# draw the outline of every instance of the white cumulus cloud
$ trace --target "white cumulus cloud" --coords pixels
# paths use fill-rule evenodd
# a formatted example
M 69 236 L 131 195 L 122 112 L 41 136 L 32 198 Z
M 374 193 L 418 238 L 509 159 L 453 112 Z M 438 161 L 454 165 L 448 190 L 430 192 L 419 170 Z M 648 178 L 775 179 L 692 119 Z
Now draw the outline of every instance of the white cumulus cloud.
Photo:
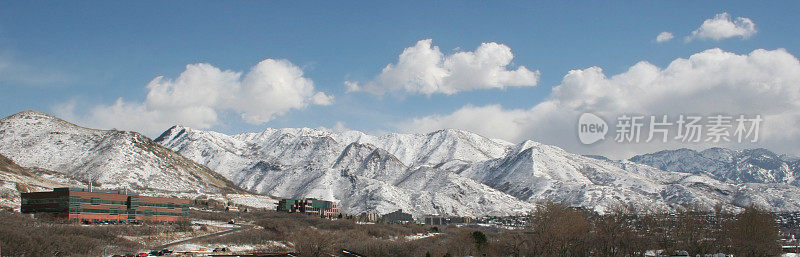
M 703 39 L 720 40 L 735 37 L 748 38 L 757 33 L 754 22 L 751 19 L 743 17 L 738 17 L 732 20 L 728 13 L 722 13 L 720 14 L 716 14 L 714 18 L 705 20 L 699 28 L 693 31 L 691 35 L 686 38 L 686 42 L 698 39 Z
M 56 113 L 65 117 L 69 117 L 88 126 L 102 128 L 113 128 L 139 131 L 153 136 L 172 125 L 179 124 L 200 128 L 208 128 L 219 124 L 219 116 L 221 112 L 229 111 L 239 114 L 244 121 L 253 124 L 263 124 L 293 109 L 302 109 L 311 104 L 322 105 L 332 104 L 333 97 L 315 90 L 313 81 L 303 76 L 303 71 L 288 60 L 267 59 L 258 63 L 247 73 L 223 70 L 206 63 L 190 64 L 176 79 L 169 79 L 159 75 L 146 86 L 148 92 L 144 102 L 131 102 L 119 97 L 113 105 L 100 105 L 93 107 L 84 115 L 74 114 L 75 103 L 56 105 Z
M 375 94 L 382 94 L 393 91 L 404 91 L 408 93 L 429 95 L 436 94 L 454 94 L 460 92 L 481 89 L 526 86 L 536 86 L 540 75 L 538 71 L 532 71 L 523 66 L 512 69 L 508 68 L 514 56 L 509 47 L 505 45 L 492 42 L 482 44 L 473 52 L 457 52 L 451 55 L 444 55 L 437 46 L 433 46 L 431 39 L 419 40 L 414 46 L 406 48 L 400 55 L 397 63 L 387 65 L 375 79 L 369 82 L 362 84 L 352 81 L 345 82 L 348 91 L 363 91 Z
M 659 33 L 656 38 L 657 43 L 661 43 L 669 41 L 674 38 L 674 35 L 670 32 L 665 31 L 660 33 Z
M 504 109 L 497 105 L 482 106 L 478 107 L 469 105 L 449 114 L 435 115 L 409 120 L 399 125 L 401 130 L 416 132 L 428 132 L 435 129 L 452 128 L 472 130 L 487 136 L 517 142 L 529 139 L 560 146 L 575 152 L 590 154 L 600 154 L 615 158 L 627 158 L 634 154 L 681 147 L 702 149 L 713 146 L 732 147 L 763 147 L 779 152 L 800 153 L 800 63 L 797 58 L 783 49 L 771 50 L 758 49 L 748 54 L 741 55 L 716 49 L 711 49 L 672 61 L 665 69 L 646 62 L 639 62 L 624 72 L 608 77 L 599 66 L 570 71 L 553 91 L 549 99 L 528 109 Z M 614 132 L 610 132 L 607 139 L 591 146 L 582 145 L 577 139 L 577 119 L 583 112 L 590 112 L 605 118 L 607 123 L 613 128 L 619 116 L 623 114 L 658 115 L 669 115 L 673 122 L 679 114 L 709 116 L 717 114 L 736 115 L 761 115 L 764 120 L 760 127 L 760 137 L 757 143 L 739 144 L 734 141 L 718 143 L 685 143 L 677 141 L 643 143 L 648 135 L 643 135 L 641 144 L 629 144 L 613 142 Z

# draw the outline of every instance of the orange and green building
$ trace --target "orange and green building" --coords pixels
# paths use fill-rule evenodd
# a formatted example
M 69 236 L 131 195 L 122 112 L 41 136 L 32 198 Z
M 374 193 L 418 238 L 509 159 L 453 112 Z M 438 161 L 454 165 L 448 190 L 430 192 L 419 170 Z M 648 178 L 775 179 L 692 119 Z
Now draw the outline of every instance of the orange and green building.
M 124 223 L 163 222 L 177 222 L 187 220 L 189 200 L 176 198 L 142 196 L 135 194 L 118 191 L 94 190 L 79 188 L 56 188 L 52 191 L 25 193 L 21 193 L 21 213 L 48 214 L 58 218 L 63 218 L 75 222 L 97 223 L 101 222 Z
M 276 211 L 302 213 L 324 217 L 335 217 L 340 214 L 338 204 L 335 202 L 320 200 L 312 198 L 305 199 L 282 199 L 277 204 Z

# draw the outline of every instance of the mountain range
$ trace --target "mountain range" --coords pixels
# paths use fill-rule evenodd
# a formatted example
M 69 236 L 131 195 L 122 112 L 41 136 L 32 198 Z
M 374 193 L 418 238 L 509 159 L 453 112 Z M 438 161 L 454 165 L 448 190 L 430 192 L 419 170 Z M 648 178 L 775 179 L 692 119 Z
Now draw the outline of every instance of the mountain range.
M 733 183 L 782 183 L 791 184 L 796 186 L 800 185 L 800 162 L 797 158 L 784 155 L 779 155 L 765 149 L 756 149 L 734 150 L 719 148 L 712 148 L 702 151 L 688 149 L 667 150 L 649 154 L 634 156 L 631 161 L 670 171 L 707 175 L 718 180 Z
M 134 132 L 84 128 L 43 113 L 25 111 L 0 120 L 0 156 L 0 175 L 3 179 L 0 192 L 13 205 L 13 198 L 6 197 L 26 190 L 88 184 L 107 189 L 128 189 L 148 192 L 216 195 L 220 194 L 253 195 L 249 192 L 281 198 L 311 197 L 339 202 L 343 212 L 350 214 L 366 212 L 386 213 L 401 209 L 418 217 L 423 215 L 496 216 L 526 214 L 542 202 L 554 201 L 603 213 L 623 209 L 641 212 L 658 212 L 679 210 L 690 206 L 706 209 L 720 207 L 733 210 L 753 204 L 778 212 L 800 211 L 800 194 L 797 159 L 772 153 L 765 149 L 733 150 L 714 148 L 700 152 L 684 149 L 667 151 L 637 156 L 628 160 L 611 160 L 598 156 L 584 156 L 567 152 L 560 148 L 531 141 L 513 143 L 484 137 L 468 131 L 449 129 L 423 134 L 392 133 L 376 136 L 357 131 L 301 128 L 268 129 L 258 132 L 231 135 L 179 126 L 171 127 L 154 140 Z M 269 198 L 240 197 L 252 202 L 273 201 Z
M 776 211 L 800 211 L 799 189 L 789 183 L 743 181 L 739 183 L 722 180 L 708 174 L 664 170 L 632 160 L 615 161 L 572 154 L 557 147 L 528 141 L 517 144 L 484 137 L 467 131 L 448 129 L 425 134 L 409 134 L 391 133 L 377 137 L 353 130 L 335 131 L 324 129 L 268 129 L 262 132 L 231 135 L 176 126 L 164 132 L 155 141 L 185 156 L 218 172 L 243 188 L 280 197 L 313 197 L 341 202 L 344 211 L 352 213 L 375 211 L 382 213 L 402 209 L 418 216 L 428 214 L 475 216 L 519 214 L 542 202 L 553 201 L 603 212 L 613 211 L 621 208 L 642 212 L 672 211 L 690 206 L 707 209 L 718 207 L 735 209 L 754 204 Z

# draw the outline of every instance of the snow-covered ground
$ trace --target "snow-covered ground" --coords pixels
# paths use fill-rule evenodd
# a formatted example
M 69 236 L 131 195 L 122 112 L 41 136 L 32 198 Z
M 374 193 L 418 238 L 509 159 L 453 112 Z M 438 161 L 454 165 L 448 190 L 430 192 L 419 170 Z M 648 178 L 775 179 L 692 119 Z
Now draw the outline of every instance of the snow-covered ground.
M 213 226 L 224 228 L 232 228 L 237 226 L 233 224 L 229 224 L 226 222 L 207 220 L 194 220 L 193 219 L 192 224 L 200 225 Z
M 436 236 L 442 234 L 440 233 L 418 233 L 420 234 L 410 235 L 406 236 L 405 239 L 407 241 L 411 241 L 426 238 Z
M 241 194 L 228 194 L 224 196 L 238 206 L 244 206 L 253 208 L 270 209 L 275 209 L 278 200 L 268 196 L 259 195 Z
M 284 243 L 276 241 L 269 241 L 263 244 L 251 245 L 229 244 L 210 244 L 190 243 L 178 245 L 171 248 L 171 250 L 178 252 L 210 253 L 217 248 L 226 248 L 233 253 L 242 253 L 262 251 L 268 250 L 275 251 L 284 251 L 291 248 Z

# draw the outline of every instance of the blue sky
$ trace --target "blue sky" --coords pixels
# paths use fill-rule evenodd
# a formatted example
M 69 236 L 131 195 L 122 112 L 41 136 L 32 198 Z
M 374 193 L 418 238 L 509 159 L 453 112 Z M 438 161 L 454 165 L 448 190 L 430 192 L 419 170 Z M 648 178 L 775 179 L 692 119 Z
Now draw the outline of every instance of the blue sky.
M 221 69 L 245 73 L 261 61 L 267 59 L 285 59 L 303 70 L 303 77 L 313 81 L 314 90 L 333 96 L 333 103 L 326 105 L 309 104 L 301 108 L 293 108 L 263 123 L 254 124 L 243 121 L 235 109 L 218 110 L 219 120 L 207 129 L 228 133 L 258 131 L 268 127 L 333 127 L 338 121 L 348 128 L 372 132 L 409 130 L 410 120 L 431 116 L 446 116 L 468 106 L 498 105 L 507 110 L 528 110 L 547 99 L 569 71 L 597 66 L 608 76 L 625 72 L 637 62 L 646 61 L 662 69 L 675 60 L 714 48 L 740 55 L 746 55 L 757 49 L 773 50 L 783 48 L 792 56 L 800 55 L 800 25 L 796 15 L 800 10 L 799 1 L 778 1 L 769 3 L 730 1 L 629 1 L 611 4 L 592 1 L 504 2 L 474 1 L 398 2 L 390 3 L 363 2 L 223 1 L 219 2 L 151 1 L 124 2 L 120 1 L 1 1 L 0 6 L 0 65 L 5 65 L 0 75 L 0 115 L 5 116 L 28 109 L 61 114 L 63 105 L 72 104 L 69 116 L 80 125 L 93 108 L 112 105 L 119 98 L 132 103 L 146 101 L 148 83 L 158 76 L 175 80 L 188 64 L 207 63 Z M 509 70 L 523 66 L 541 73 L 536 86 L 467 90 L 453 94 L 416 94 L 399 91 L 381 95 L 364 92 L 347 92 L 344 81 L 368 83 L 376 78 L 387 64 L 398 63 L 398 55 L 422 39 L 431 39 L 445 56 L 461 51 L 473 51 L 484 42 L 495 42 L 506 45 L 514 53 Z M 705 21 L 721 13 L 751 19 L 757 31 L 753 36 L 685 41 Z M 534 133 L 505 138 L 512 141 L 532 139 L 558 144 L 541 138 L 548 136 Z M 673 32 L 675 39 L 658 44 L 655 37 L 663 31 Z M 95 126 L 119 127 L 115 124 L 87 124 Z M 573 151 L 594 152 L 577 148 L 566 147 Z M 158 133 L 144 132 L 153 138 Z

